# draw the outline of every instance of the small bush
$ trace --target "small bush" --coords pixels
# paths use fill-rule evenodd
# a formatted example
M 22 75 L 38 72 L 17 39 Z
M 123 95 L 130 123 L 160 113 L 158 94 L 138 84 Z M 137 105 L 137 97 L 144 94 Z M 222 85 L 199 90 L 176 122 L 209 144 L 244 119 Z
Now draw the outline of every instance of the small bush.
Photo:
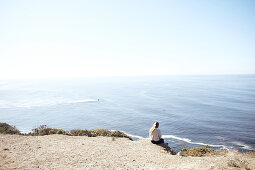
M 29 135 L 38 136 L 48 135 L 55 134 L 67 134 L 68 136 L 69 132 L 62 129 L 51 128 L 45 125 L 41 125 L 40 127 L 33 129 L 32 128 L 32 133 L 29 133 Z
M 57 134 L 66 134 L 67 132 L 65 130 L 61 129 L 57 129 Z
M 185 152 L 189 149 L 184 148 L 182 148 L 181 151 Z
M 95 130 L 91 130 L 91 131 L 94 137 L 95 136 L 112 136 L 112 132 L 110 130 L 106 129 L 93 129 Z
M 49 132 L 49 135 L 54 134 L 56 134 L 56 130 L 55 129 L 51 129 Z
M 88 130 L 84 130 L 76 129 L 75 130 L 71 130 L 70 133 L 71 135 L 76 136 L 87 136 L 92 137 L 92 135 Z
M 200 157 L 208 155 L 210 153 L 214 152 L 214 149 L 207 147 L 196 147 L 189 149 L 185 149 L 183 150 L 186 155 L 189 156 Z
M 12 126 L 6 123 L 0 123 L 0 133 L 7 134 L 20 134 L 20 131 L 14 126 Z
M 111 136 L 116 137 L 121 137 L 130 138 L 128 139 L 132 140 L 132 138 L 124 133 L 125 132 L 117 131 L 110 131 L 112 132 L 111 135 Z
M 106 129 L 100 129 L 86 130 L 74 129 L 76 130 L 71 130 L 70 133 L 71 135 L 76 136 L 84 136 L 93 137 L 100 136 L 117 137 L 122 137 L 127 138 L 131 140 L 132 140 L 132 138 L 124 133 L 119 131 L 113 131 Z

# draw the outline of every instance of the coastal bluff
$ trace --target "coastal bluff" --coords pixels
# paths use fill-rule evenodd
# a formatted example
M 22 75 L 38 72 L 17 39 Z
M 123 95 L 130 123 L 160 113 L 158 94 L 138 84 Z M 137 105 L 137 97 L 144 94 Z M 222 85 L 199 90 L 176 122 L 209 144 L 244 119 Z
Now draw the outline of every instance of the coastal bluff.
M 200 157 L 186 157 L 170 154 L 172 153 L 166 151 L 160 146 L 154 145 L 147 139 L 142 139 L 135 141 L 130 140 L 126 138 L 122 138 L 104 137 L 100 136 L 96 137 L 78 136 L 59 135 L 31 136 L 0 134 L 0 170 L 17 169 L 255 169 L 255 158 L 254 154 L 247 154 L 236 152 L 227 152 L 223 154 Z

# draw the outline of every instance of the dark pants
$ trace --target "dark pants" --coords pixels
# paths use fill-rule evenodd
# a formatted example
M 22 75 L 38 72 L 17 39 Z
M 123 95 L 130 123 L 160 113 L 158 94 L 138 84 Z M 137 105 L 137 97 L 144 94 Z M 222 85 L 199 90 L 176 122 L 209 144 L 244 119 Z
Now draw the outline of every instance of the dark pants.
M 159 141 L 154 141 L 152 140 L 150 141 L 154 144 L 159 144 L 164 143 L 164 139 L 161 138 Z

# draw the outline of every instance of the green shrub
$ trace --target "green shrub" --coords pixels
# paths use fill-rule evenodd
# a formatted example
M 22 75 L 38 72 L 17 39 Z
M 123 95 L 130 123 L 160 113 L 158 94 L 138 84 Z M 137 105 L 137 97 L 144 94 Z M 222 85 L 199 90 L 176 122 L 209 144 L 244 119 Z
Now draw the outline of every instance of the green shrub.
M 87 130 L 73 129 L 75 130 L 71 130 L 70 133 L 71 135 L 76 136 L 87 136 L 91 137 L 92 136 L 91 132 L 90 132 Z
M 113 131 L 106 129 L 100 129 L 86 130 L 74 129 L 76 130 L 71 130 L 70 133 L 71 135 L 76 136 L 84 136 L 93 137 L 100 136 L 117 137 L 122 137 L 127 138 L 131 140 L 132 140 L 132 138 L 124 133 L 119 131 Z
M 41 125 L 40 127 L 33 129 L 32 128 L 32 133 L 29 133 L 29 135 L 38 136 L 48 135 L 55 134 L 69 134 L 69 132 L 62 129 L 51 128 L 46 125 Z
M 61 129 L 57 129 L 57 134 L 67 134 L 69 132 L 64 131 L 66 130 Z
M 20 131 L 14 126 L 12 126 L 6 123 L 0 123 L 0 133 L 7 134 L 20 134 Z
M 51 129 L 49 132 L 49 135 L 54 134 L 56 134 L 56 130 L 55 129 Z
M 37 128 L 32 129 L 32 132 L 26 133 L 21 135 L 30 136 L 39 136 L 55 134 L 59 134 L 75 136 L 83 136 L 94 137 L 99 136 L 118 137 L 123 137 L 132 140 L 132 138 L 124 133 L 120 131 L 113 131 L 106 129 L 100 129 L 84 130 L 76 129 L 69 131 L 71 132 L 67 131 L 63 130 L 64 129 L 51 128 L 46 125 L 42 125 Z M 0 123 L 0 133 L 9 134 L 22 134 L 13 126 L 11 126 L 6 123 Z
M 181 151 L 185 152 L 189 149 L 184 148 L 182 148 Z
M 95 130 L 91 130 L 92 135 L 95 136 L 111 136 L 111 131 L 106 129 L 93 129 Z

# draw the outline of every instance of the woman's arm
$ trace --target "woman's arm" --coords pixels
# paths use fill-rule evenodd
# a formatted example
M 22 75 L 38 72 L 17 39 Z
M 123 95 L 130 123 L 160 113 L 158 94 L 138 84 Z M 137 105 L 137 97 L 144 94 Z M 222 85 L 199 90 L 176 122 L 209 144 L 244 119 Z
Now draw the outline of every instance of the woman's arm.
M 159 137 L 161 140 L 162 137 L 160 129 L 158 129 L 159 131 Z

